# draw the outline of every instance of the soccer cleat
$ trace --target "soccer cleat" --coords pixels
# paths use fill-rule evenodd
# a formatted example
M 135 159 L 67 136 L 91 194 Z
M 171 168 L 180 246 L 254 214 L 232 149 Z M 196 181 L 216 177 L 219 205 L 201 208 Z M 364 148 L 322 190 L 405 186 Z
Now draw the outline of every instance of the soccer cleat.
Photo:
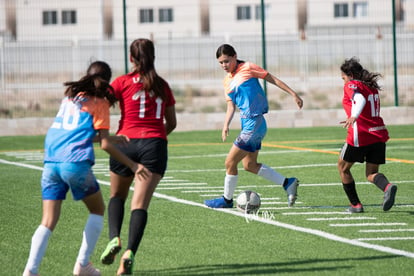
M 288 207 L 292 207 L 294 205 L 297 198 L 297 188 L 299 185 L 299 180 L 296 178 L 288 178 L 288 181 L 286 186 L 284 186 L 285 191 L 286 190 L 288 197 Z
M 363 213 L 364 211 L 363 207 L 361 203 L 357 203 L 359 204 L 353 205 L 351 204 L 349 208 L 347 210 L 348 213 Z
M 32 273 L 27 269 L 23 272 L 23 276 L 40 276 L 40 274 L 36 274 Z
M 211 208 L 233 208 L 233 200 L 229 203 L 226 202 L 224 198 L 224 196 L 222 196 L 222 197 L 214 199 L 204 201 L 205 205 Z
M 100 270 L 99 270 L 94 267 L 93 267 L 92 263 L 87 263 L 89 264 L 85 266 L 81 266 L 79 262 L 76 262 L 76 263 L 73 270 L 73 275 L 78 276 L 101 276 L 101 274 Z
M 133 273 L 134 254 L 133 254 L 131 250 L 126 250 L 121 258 L 121 260 L 120 265 L 117 272 L 117 275 L 132 275 Z
M 384 192 L 383 211 L 387 211 L 391 209 L 394 204 L 396 192 L 397 192 L 397 186 L 393 184 L 389 184 L 387 187 L 386 191 Z
M 113 263 L 115 258 L 116 254 L 118 254 L 121 249 L 121 244 L 120 239 L 119 237 L 115 237 L 109 242 L 105 250 L 102 254 L 100 258 L 101 262 L 104 264 L 109 265 Z

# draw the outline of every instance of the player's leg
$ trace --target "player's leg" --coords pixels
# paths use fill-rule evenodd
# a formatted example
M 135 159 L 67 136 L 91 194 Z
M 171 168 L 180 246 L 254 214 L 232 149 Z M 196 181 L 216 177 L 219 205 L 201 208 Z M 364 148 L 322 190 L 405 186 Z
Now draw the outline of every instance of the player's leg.
M 59 167 L 54 163 L 45 163 L 41 181 L 42 191 L 42 216 L 41 223 L 33 234 L 31 242 L 31 246 L 28 260 L 25 268 L 24 275 L 38 275 L 38 271 L 42 260 L 46 251 L 50 237 L 60 217 L 62 201 L 65 197 L 69 187 L 62 182 L 59 176 Z
M 358 213 L 363 212 L 363 207 L 358 196 L 358 194 L 356 190 L 356 185 L 354 179 L 350 170 L 354 163 L 352 162 L 348 162 L 340 158 L 339 158 L 337 166 L 341 178 L 343 189 L 349 200 L 351 205 L 348 210 L 349 212 L 354 213 Z
M 155 139 L 142 139 L 137 150 L 140 155 L 140 163 L 144 165 L 149 171 L 149 175 L 145 178 L 135 178 L 134 189 L 133 195 L 131 201 L 131 213 L 129 226 L 128 243 L 126 250 L 122 256 L 117 275 L 132 275 L 133 270 L 134 258 L 143 237 L 147 222 L 148 216 L 147 210 L 148 210 L 153 194 L 157 186 L 161 180 L 166 170 L 168 157 L 167 141 L 163 139 Z
M 226 174 L 224 178 L 224 191 L 222 197 L 216 198 L 209 200 L 204 201 L 205 205 L 212 208 L 233 208 L 233 197 L 235 190 L 237 186 L 238 178 L 238 171 L 237 166 L 240 162 L 248 153 L 247 151 L 240 149 L 237 145 L 233 144 L 226 158 L 225 163 Z
M 73 272 L 74 275 L 101 275 L 99 270 L 93 267 L 93 266 L 90 262 L 90 257 L 94 250 L 99 237 L 102 231 L 103 227 L 103 217 L 105 208 L 103 198 L 100 190 L 95 193 L 86 197 L 82 200 L 88 209 L 90 213 L 86 222 L 83 233 L 83 237 L 81 245 L 75 265 Z
M 118 254 L 122 247 L 120 238 L 123 221 L 125 213 L 125 204 L 129 191 L 131 183 L 133 182 L 134 176 L 123 176 L 115 173 L 111 171 L 110 174 L 110 199 L 108 205 L 108 216 L 109 238 L 109 242 L 106 247 L 100 258 L 102 263 L 108 265 L 113 263 L 116 256 Z
M 125 204 L 130 188 L 130 186 L 134 179 L 134 173 L 127 167 L 123 164 L 112 158 L 110 158 L 110 199 L 108 205 L 108 218 L 109 238 L 109 242 L 106 247 L 100 258 L 102 263 L 109 265 L 113 263 L 116 256 L 122 248 L 120 237 L 125 211 Z M 120 147 L 118 148 L 134 161 L 137 161 L 136 146 L 140 139 L 131 139 L 127 146 Z
M 41 223 L 33 234 L 31 242 L 31 246 L 28 260 L 25 269 L 24 275 L 38 275 L 38 271 L 42 260 L 44 256 L 47 249 L 48 243 L 52 233 L 58 221 L 60 215 L 61 207 L 62 200 L 43 200 L 42 208 L 43 212 Z
M 378 188 L 384 192 L 384 197 L 382 206 L 384 211 L 388 211 L 394 205 L 396 192 L 397 192 L 397 185 L 390 183 L 386 176 L 379 172 L 379 165 L 385 163 L 385 155 L 386 147 L 385 143 L 377 143 L 370 146 L 367 154 L 366 161 L 366 176 L 368 181 L 375 184 Z
M 83 237 L 73 271 L 73 275 L 100 275 L 100 272 L 91 265 L 89 261 L 103 227 L 103 216 L 105 207 L 100 189 L 92 170 L 90 162 L 84 161 L 86 162 L 65 163 L 61 164 L 60 168 L 62 180 L 69 185 L 74 199 L 77 200 L 82 200 L 88 209 L 90 214 L 89 215 L 83 231 Z

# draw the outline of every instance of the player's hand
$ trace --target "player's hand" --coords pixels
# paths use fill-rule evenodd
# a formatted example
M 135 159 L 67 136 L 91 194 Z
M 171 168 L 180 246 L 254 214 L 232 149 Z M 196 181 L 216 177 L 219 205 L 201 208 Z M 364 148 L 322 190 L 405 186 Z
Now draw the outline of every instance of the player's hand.
M 355 117 L 350 117 L 345 121 L 341 121 L 340 124 L 344 124 L 343 127 L 343 128 L 347 128 L 347 129 L 355 123 L 356 119 Z
M 229 134 L 229 128 L 227 127 L 223 127 L 222 132 L 222 141 L 225 142 L 227 137 Z
M 148 178 L 151 173 L 144 165 L 137 163 L 135 165 L 136 167 L 134 171 L 135 171 L 135 175 L 139 180 L 143 180 L 147 178 Z
M 110 142 L 114 144 L 125 145 L 130 141 L 129 137 L 128 137 L 125 135 L 117 135 L 115 136 L 110 136 Z
M 294 98 L 294 99 L 296 103 L 300 109 L 303 107 L 303 101 L 297 94 Z

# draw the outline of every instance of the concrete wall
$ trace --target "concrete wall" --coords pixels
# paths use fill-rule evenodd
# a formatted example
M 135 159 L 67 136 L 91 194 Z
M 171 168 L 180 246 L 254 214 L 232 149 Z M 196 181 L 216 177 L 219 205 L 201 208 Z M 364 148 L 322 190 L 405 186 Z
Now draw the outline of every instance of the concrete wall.
M 332 109 L 324 110 L 291 110 L 271 111 L 266 117 L 269 128 L 288 128 L 303 127 L 326 126 L 340 126 L 339 122 L 345 120 L 345 112 L 341 109 Z M 0 136 L 35 135 L 45 135 L 54 118 L 21 118 L 19 119 L 0 119 Z M 177 116 L 178 123 L 176 131 L 209 130 L 221 130 L 225 114 L 223 113 L 179 113 Z M 387 125 L 397 125 L 414 124 L 414 107 L 386 107 L 381 109 L 381 113 L 384 120 Z M 111 132 L 115 132 L 118 124 L 119 116 L 112 116 L 111 121 Z M 237 113 L 232 122 L 231 129 L 236 130 L 240 129 L 239 119 Z

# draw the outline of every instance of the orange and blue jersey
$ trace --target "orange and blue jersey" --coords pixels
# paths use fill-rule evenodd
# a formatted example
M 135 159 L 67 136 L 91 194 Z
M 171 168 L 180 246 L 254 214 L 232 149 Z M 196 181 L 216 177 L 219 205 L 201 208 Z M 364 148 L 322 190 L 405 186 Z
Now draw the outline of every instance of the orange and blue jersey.
M 45 151 L 44 162 L 79 162 L 88 161 L 93 166 L 95 159 L 93 145 L 93 140 L 99 129 L 109 129 L 110 125 L 109 102 L 101 98 L 87 96 L 83 93 L 80 93 L 74 98 L 65 97 L 62 101 L 57 115 L 52 125 L 48 130 L 45 141 Z
M 235 73 L 228 73 L 224 79 L 224 88 L 227 101 L 230 100 L 240 109 L 240 118 L 253 118 L 257 116 L 260 116 L 268 112 L 268 102 L 265 93 L 258 80 L 259 78 L 264 79 L 269 72 L 254 63 L 248 62 L 243 62 L 238 64 Z

